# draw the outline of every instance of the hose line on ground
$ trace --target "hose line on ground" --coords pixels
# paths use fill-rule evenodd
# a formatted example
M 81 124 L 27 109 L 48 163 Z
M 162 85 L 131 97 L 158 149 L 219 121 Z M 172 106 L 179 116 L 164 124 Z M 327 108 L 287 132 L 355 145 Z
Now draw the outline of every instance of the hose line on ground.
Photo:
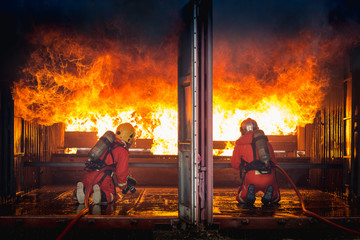
M 323 217 L 317 214 L 306 209 L 305 206 L 303 199 L 299 191 L 296 186 L 291 179 L 283 169 L 276 164 L 275 165 L 276 169 L 277 169 L 285 176 L 292 186 L 300 200 L 301 207 L 304 213 L 310 216 L 314 217 L 323 221 L 335 227 L 346 231 L 355 234 L 360 235 L 360 232 L 344 227 L 326 219 Z
M 355 234 L 360 235 L 360 232 L 344 227 L 326 219 L 323 217 L 317 214 L 306 209 L 305 206 L 302 196 L 296 186 L 286 172 L 280 167 L 276 164 L 273 166 L 280 171 L 287 179 L 290 183 L 295 191 L 300 201 L 301 207 L 303 212 L 308 215 L 314 217 L 331 225 L 335 227 L 346 231 Z M 79 219 L 88 213 L 89 209 L 89 205 L 88 201 L 90 196 L 90 191 L 86 191 L 85 200 L 85 207 L 69 224 L 62 233 L 58 236 L 57 240 L 61 240 L 67 233 L 76 223 Z M 92 187 L 96 179 L 104 170 L 101 170 L 96 176 L 93 181 L 91 185 Z
M 62 233 L 58 236 L 56 240 L 60 240 L 64 238 L 64 237 L 72 227 L 76 224 L 78 220 L 89 212 L 89 199 L 91 191 L 92 190 L 88 190 L 85 194 L 85 200 L 84 204 L 85 206 L 83 210 L 77 214 L 75 218 L 71 221 Z M 95 181 L 100 174 L 106 170 L 108 170 L 108 168 L 104 168 L 104 169 L 99 170 L 98 174 L 94 177 L 89 189 L 92 189 L 93 186 Z

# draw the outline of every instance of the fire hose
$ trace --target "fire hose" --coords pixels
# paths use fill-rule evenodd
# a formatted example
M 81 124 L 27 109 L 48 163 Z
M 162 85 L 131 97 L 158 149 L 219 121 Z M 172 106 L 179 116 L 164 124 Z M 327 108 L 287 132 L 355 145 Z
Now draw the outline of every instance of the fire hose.
M 91 191 L 89 190 L 90 191 L 86 191 L 84 204 L 85 206 L 83 210 L 77 214 L 75 218 L 69 223 L 65 229 L 57 238 L 57 240 L 61 240 L 67 233 L 77 222 L 80 218 L 87 214 L 89 210 L 89 199 Z M 95 181 L 100 174 L 106 170 L 109 170 L 106 168 L 99 170 L 98 174 L 94 177 L 89 189 L 91 189 L 93 186 Z
M 295 191 L 300 201 L 301 207 L 303 212 L 307 215 L 314 217 L 331 225 L 335 227 L 346 231 L 355 234 L 360 235 L 360 232 L 344 227 L 326 219 L 323 217 L 317 214 L 306 209 L 305 206 L 302 196 L 296 186 L 291 179 L 283 169 L 276 164 L 274 162 L 274 167 L 280 171 L 287 179 L 290 183 Z
M 335 227 L 346 231 L 360 236 L 360 232 L 358 231 L 347 228 L 330 221 L 319 215 L 313 212 L 306 209 L 305 206 L 302 196 L 296 186 L 286 172 L 280 167 L 276 164 L 274 162 L 274 167 L 280 171 L 287 179 L 288 180 L 295 191 L 300 201 L 301 207 L 303 212 L 307 215 L 314 217 L 331 225 Z M 79 219 L 88 213 L 89 209 L 89 204 L 88 199 L 89 201 L 90 193 L 92 191 L 86 191 L 85 200 L 85 208 L 80 212 L 77 215 L 69 224 L 62 233 L 58 236 L 57 240 L 61 240 L 67 233 L 76 223 Z M 132 193 L 135 192 L 135 188 L 131 185 L 130 187 L 123 190 L 123 194 L 130 190 Z M 103 169 L 99 171 L 99 172 L 94 178 L 93 183 L 92 181 L 91 186 L 93 186 L 96 178 L 100 175 L 99 174 L 106 170 L 107 169 Z
M 85 206 L 83 210 L 77 214 L 75 218 L 71 221 L 65 229 L 57 238 L 57 240 L 61 240 L 67 233 L 76 223 L 79 219 L 88 213 L 89 209 L 89 199 L 91 191 L 86 191 L 84 204 Z M 126 194 L 129 190 L 132 194 L 133 193 L 137 190 L 136 189 L 134 186 L 136 185 L 136 181 L 132 178 L 128 177 L 128 185 L 122 191 L 123 194 Z M 107 170 L 109 170 L 109 168 L 104 168 L 100 170 L 99 170 L 98 174 L 96 174 L 91 183 L 90 188 L 90 190 L 93 186 L 95 181 L 99 175 L 103 172 Z

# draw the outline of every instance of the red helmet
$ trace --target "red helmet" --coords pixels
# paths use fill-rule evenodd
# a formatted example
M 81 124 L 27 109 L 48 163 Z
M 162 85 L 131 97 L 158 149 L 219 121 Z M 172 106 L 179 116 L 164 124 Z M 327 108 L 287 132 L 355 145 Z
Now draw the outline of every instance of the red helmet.
M 242 135 L 244 135 L 248 133 L 249 132 L 251 132 L 259 129 L 259 128 L 256 121 L 250 118 L 248 118 L 242 122 L 240 127 L 240 131 Z

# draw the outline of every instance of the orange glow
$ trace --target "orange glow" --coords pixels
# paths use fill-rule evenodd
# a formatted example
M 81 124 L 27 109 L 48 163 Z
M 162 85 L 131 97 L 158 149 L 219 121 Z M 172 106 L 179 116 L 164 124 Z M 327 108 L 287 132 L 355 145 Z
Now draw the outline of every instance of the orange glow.
M 100 137 L 106 130 L 114 130 L 121 122 L 131 122 L 137 130 L 137 138 L 154 139 L 151 151 L 155 154 L 177 154 L 177 43 L 177 39 L 168 39 L 159 47 L 151 47 L 140 43 L 116 41 L 104 39 L 100 41 L 89 38 L 76 33 L 68 34 L 58 30 L 39 29 L 31 40 L 35 48 L 22 71 L 22 78 L 14 85 L 15 115 L 29 121 L 33 121 L 46 125 L 61 122 L 66 123 L 66 131 L 97 131 Z M 215 140 L 233 141 L 239 137 L 239 123 L 247 117 L 254 118 L 266 134 L 294 134 L 296 126 L 311 122 L 324 97 L 324 91 L 329 81 L 327 76 L 320 71 L 319 61 L 325 54 L 324 49 L 314 47 L 314 40 L 311 36 L 305 35 L 297 40 L 285 39 L 278 42 L 279 46 L 263 49 L 251 41 L 238 43 L 235 47 L 224 40 L 214 43 L 214 130 L 213 135 Z M 233 146 L 227 146 L 230 151 Z
M 312 123 L 317 111 L 321 109 L 326 92 L 331 80 L 329 66 L 334 60 L 343 59 L 343 51 L 351 42 L 350 38 L 335 37 L 324 39 L 320 33 L 302 32 L 292 38 L 281 37 L 264 39 L 264 36 L 253 36 L 236 41 L 221 38 L 214 42 L 214 69 L 213 73 L 214 79 L 214 140 L 235 141 L 240 135 L 239 128 L 241 121 L 249 117 L 256 120 L 260 128 L 268 135 L 281 135 L 296 134 L 296 126 L 303 126 L 308 123 Z
M 96 41 L 76 33 L 69 34 L 65 32 L 53 29 L 41 28 L 31 40 L 35 48 L 22 71 L 22 78 L 14 86 L 13 91 L 16 115 L 22 117 L 26 120 L 33 121 L 46 125 L 61 122 L 66 123 L 66 131 L 98 131 L 99 137 L 107 130 L 115 130 L 118 125 L 123 122 L 129 122 L 136 126 L 137 138 L 151 138 L 158 144 L 153 146 L 152 152 L 161 152 L 160 147 L 165 145 L 169 150 L 164 149 L 162 153 L 174 153 L 177 143 L 177 46 L 176 40 L 166 41 L 156 49 L 143 45 L 126 42 L 105 40 L 101 41 Z M 165 143 L 164 135 L 170 136 L 171 143 Z

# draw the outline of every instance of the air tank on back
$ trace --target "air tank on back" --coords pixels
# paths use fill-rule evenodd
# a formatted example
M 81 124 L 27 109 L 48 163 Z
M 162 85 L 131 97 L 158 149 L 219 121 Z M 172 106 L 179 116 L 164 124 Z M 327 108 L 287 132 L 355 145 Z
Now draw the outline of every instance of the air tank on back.
M 258 154 L 259 158 L 260 161 L 266 164 L 268 164 L 271 159 L 270 153 L 268 147 L 268 138 L 267 138 L 262 130 L 255 130 L 253 134 L 253 140 L 255 143 L 255 147 Z
M 115 134 L 111 131 L 108 131 L 103 134 L 103 135 L 88 153 L 88 161 L 94 161 L 98 159 L 112 144 L 113 143 L 115 138 Z

